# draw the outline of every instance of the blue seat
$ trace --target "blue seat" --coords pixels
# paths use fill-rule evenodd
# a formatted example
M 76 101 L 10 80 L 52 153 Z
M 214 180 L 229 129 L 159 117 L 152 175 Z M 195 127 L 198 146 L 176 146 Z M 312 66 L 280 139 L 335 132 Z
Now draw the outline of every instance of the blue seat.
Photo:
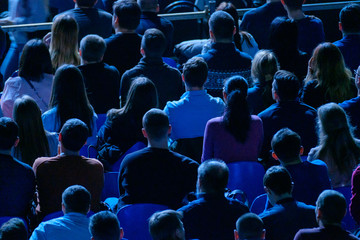
M 164 60 L 162 61 L 172 67 L 177 68 L 177 64 L 176 61 L 171 58 L 165 57 L 161 58 Z
M 252 203 L 255 198 L 261 194 L 265 193 L 263 186 L 263 177 L 265 173 L 263 166 L 260 163 L 248 161 L 240 161 L 238 162 L 228 163 L 227 165 L 229 169 L 229 177 L 228 188 L 232 190 L 239 189 L 243 191 L 247 195 L 248 203 Z
M 24 218 L 15 216 L 1 216 L 0 219 L 0 227 L 5 223 L 11 219 L 14 218 L 18 218 L 22 220 L 23 221 L 26 228 L 26 230 L 28 230 L 28 226 L 27 222 Z
M 250 212 L 254 213 L 258 215 L 265 211 L 266 210 L 272 207 L 272 206 L 269 201 L 266 193 L 265 193 L 256 197 L 252 203 L 250 208 Z
M 137 142 L 120 157 L 119 160 L 114 163 L 111 168 L 112 172 L 119 172 L 120 166 L 122 161 L 127 154 L 137 151 L 146 147 L 146 145 L 142 142 Z
M 359 227 L 354 220 L 350 214 L 349 207 L 351 196 L 352 198 L 351 187 L 349 186 L 344 186 L 346 187 L 341 187 L 333 189 L 343 194 L 346 200 L 347 206 L 347 211 L 345 216 L 343 219 L 342 223 L 342 227 L 346 230 L 350 231 L 351 232 L 355 231 Z
M 120 194 L 119 196 L 118 178 L 119 172 L 105 172 L 104 175 L 104 185 L 101 196 L 101 200 L 104 201 L 105 201 L 106 198 L 113 197 L 119 198 Z
M 147 204 L 137 204 L 127 205 L 121 208 L 117 214 L 120 224 L 124 230 L 124 237 L 128 239 L 133 239 L 150 240 L 152 239 L 149 232 L 149 228 L 148 223 L 149 219 L 154 212 L 165 210 L 169 207 L 162 205 L 145 203 Z
M 101 126 L 105 123 L 106 119 L 106 116 L 108 115 L 104 114 L 97 114 L 97 118 L 98 117 L 96 121 L 97 130 L 100 130 Z
M 64 213 L 61 211 L 56 211 L 58 212 L 54 212 L 47 215 L 43 218 L 42 222 L 49 221 L 49 220 L 64 216 Z M 95 214 L 94 212 L 90 211 L 89 211 L 87 215 L 87 217 L 90 217 Z

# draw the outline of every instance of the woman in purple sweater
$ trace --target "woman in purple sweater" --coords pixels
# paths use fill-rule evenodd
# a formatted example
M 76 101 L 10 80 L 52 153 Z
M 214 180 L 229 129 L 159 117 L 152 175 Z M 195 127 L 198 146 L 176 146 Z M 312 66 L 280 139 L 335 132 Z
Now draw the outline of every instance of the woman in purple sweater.
M 258 155 L 261 149 L 263 138 L 263 127 L 261 119 L 258 116 L 250 114 L 246 99 L 247 95 L 248 84 L 244 78 L 240 76 L 235 76 L 228 79 L 225 83 L 223 95 L 226 103 L 226 108 L 223 116 L 211 119 L 208 121 L 205 129 L 202 161 L 213 158 L 220 159 L 226 162 L 226 163 L 240 161 L 257 161 Z

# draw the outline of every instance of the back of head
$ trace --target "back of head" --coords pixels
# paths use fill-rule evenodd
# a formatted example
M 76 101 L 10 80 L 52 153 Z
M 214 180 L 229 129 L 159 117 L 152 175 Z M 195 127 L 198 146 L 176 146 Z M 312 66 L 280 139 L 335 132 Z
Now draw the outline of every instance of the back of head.
M 236 229 L 238 233 L 239 237 L 240 240 L 251 239 L 262 239 L 264 232 L 264 224 L 260 217 L 253 213 L 246 213 L 239 218 L 236 223 Z
M 153 28 L 146 30 L 142 38 L 141 47 L 144 51 L 146 57 L 148 57 L 161 58 L 165 50 L 167 45 L 165 36 L 164 35 L 160 30 Z
M 201 163 L 201 164 L 198 169 L 198 182 L 200 185 L 200 189 L 197 189 L 207 193 L 223 194 L 228 183 L 229 170 L 225 162 L 224 162 L 220 160 L 208 160 Z
M 207 64 L 203 58 L 199 57 L 193 57 L 186 62 L 183 67 L 183 72 L 184 80 L 187 86 L 190 87 L 197 87 L 202 88 L 207 79 L 208 72 L 208 68 Z
M 24 223 L 21 219 L 17 218 L 12 218 L 3 224 L 0 229 L 0 239 L 3 240 L 26 240 L 28 239 L 27 234 L 27 230 Z
M 302 6 L 305 1 L 306 0 L 283 0 L 283 1 L 287 8 L 291 11 L 297 10 L 301 10 L 302 8 Z
M 225 80 L 224 86 L 224 90 L 227 95 L 229 95 L 234 91 L 236 90 L 241 92 L 247 96 L 248 85 L 247 81 L 243 77 L 238 75 L 239 76 L 232 76 Z
M 15 143 L 18 137 L 18 125 L 11 119 L 7 117 L 1 117 L 0 120 L 0 150 L 10 150 Z
M 113 213 L 109 211 L 103 211 L 97 213 L 90 218 L 89 229 L 90 232 L 94 240 L 120 240 L 120 233 L 121 235 L 120 225 L 117 216 Z
M 323 223 L 324 225 L 331 224 L 340 224 L 346 213 L 347 204 L 345 199 L 343 195 L 337 191 L 333 190 L 324 190 L 319 196 L 316 203 L 316 208 L 320 210 L 321 211 L 321 215 L 320 219 Z
M 280 130 L 273 136 L 271 143 L 271 145 L 272 149 L 280 160 L 281 161 L 285 163 L 290 162 L 295 159 L 299 157 L 300 150 L 301 146 L 301 139 L 299 135 L 291 130 L 287 128 L 284 128 Z
M 342 29 L 343 33 L 348 34 L 355 33 L 359 33 L 360 31 L 360 5 L 358 4 L 350 4 L 346 6 L 340 11 L 339 17 L 342 27 Z
M 137 0 L 138 5 L 139 5 L 142 12 L 157 12 L 158 4 L 158 0 Z
M 79 8 L 84 7 L 88 7 L 86 8 L 92 7 L 94 6 L 97 1 L 98 0 L 76 0 L 76 3 Z
M 272 82 L 274 74 L 279 70 L 278 62 L 276 57 L 274 53 L 269 50 L 261 50 L 257 52 L 252 61 L 251 71 L 251 75 L 254 80 L 260 83 L 260 85 L 265 85 L 268 80 Z
M 237 12 L 236 8 L 233 3 L 229 2 L 221 2 L 216 9 L 216 11 L 224 11 L 230 14 L 234 21 L 235 26 L 238 32 L 239 25 L 238 27 L 239 16 Z
M 180 213 L 173 210 L 165 210 L 163 211 L 154 213 L 149 220 L 149 229 L 151 236 L 153 240 L 185 240 L 185 235 Z
M 146 112 L 144 116 L 143 117 L 143 122 L 142 120 L 143 126 L 144 128 L 147 133 L 149 139 L 156 140 L 160 140 L 166 138 L 167 138 L 169 126 L 169 119 L 165 112 L 159 109 L 153 108 Z
M 227 41 L 232 41 L 234 28 L 235 26 L 234 20 L 232 16 L 228 13 L 224 11 L 215 11 L 211 16 L 209 20 L 209 30 L 213 32 L 215 39 L 216 42 Z
M 104 55 L 106 48 L 106 44 L 103 38 L 97 35 L 93 34 L 85 36 L 80 42 L 81 58 L 84 60 L 88 62 L 100 62 L 102 59 Z
M 263 186 L 269 189 L 277 195 L 288 194 L 286 193 L 291 193 L 292 189 L 292 183 L 290 173 L 284 167 L 280 166 L 273 166 L 267 170 L 263 178 Z
M 141 11 L 139 5 L 135 2 L 137 1 L 127 0 L 117 0 L 113 5 L 113 11 L 114 15 L 118 18 L 118 23 L 121 28 L 129 30 L 135 30 L 139 24 L 140 23 L 140 19 Z
M 285 17 L 276 17 L 272 22 L 270 26 L 269 44 L 270 48 L 274 51 L 279 59 L 284 55 L 296 52 L 298 51 L 298 28 L 296 22 Z
M 284 70 L 280 70 L 275 73 L 273 83 L 273 89 L 276 93 L 281 101 L 291 101 L 295 100 L 298 96 L 300 88 L 300 84 L 298 78 L 292 73 Z
M 324 135 L 328 135 L 335 134 L 340 131 L 349 131 L 349 121 L 347 116 L 344 110 L 338 104 L 332 103 L 328 103 L 318 108 L 318 115 L 319 125 L 318 125 L 320 130 Z
M 89 136 L 89 130 L 86 124 L 80 120 L 78 119 L 70 119 L 66 121 L 61 130 L 60 133 L 62 137 L 61 139 L 61 143 L 65 149 L 76 152 L 78 152 L 86 142 L 86 141 Z
M 91 196 L 90 192 L 84 187 L 79 185 L 74 185 L 67 188 L 66 188 L 62 195 L 62 204 L 64 205 L 65 209 L 65 213 L 75 212 L 83 214 L 87 214 L 90 208 Z
M 42 40 L 38 39 L 32 39 L 27 42 L 24 47 L 21 56 L 19 64 L 19 76 L 29 80 L 36 81 L 40 81 L 43 73 L 52 74 L 52 65 L 50 55 L 48 49 Z

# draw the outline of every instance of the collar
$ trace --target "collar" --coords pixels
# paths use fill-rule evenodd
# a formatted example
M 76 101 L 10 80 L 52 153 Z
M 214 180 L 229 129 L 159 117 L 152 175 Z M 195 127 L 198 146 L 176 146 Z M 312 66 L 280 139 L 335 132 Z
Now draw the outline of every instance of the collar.
M 183 98 L 188 97 L 199 96 L 203 96 L 207 94 L 206 90 L 196 90 L 194 91 L 187 91 L 180 97 Z
M 211 49 L 215 49 L 220 51 L 225 50 L 230 50 L 230 49 L 234 51 L 235 51 L 235 45 L 232 41 L 232 43 L 219 43 L 215 42 L 211 44 Z
M 141 57 L 140 63 L 144 64 L 155 65 L 162 65 L 164 64 L 162 58 L 155 58 L 147 57 L 143 57 L 142 59 Z
M 197 199 L 215 200 L 217 199 L 217 200 L 221 199 L 225 199 L 224 193 L 218 194 L 212 193 L 214 194 L 206 193 L 198 193 L 197 195 Z
M 287 203 L 293 202 L 296 200 L 292 197 L 288 197 L 290 198 L 285 198 L 280 200 L 275 203 L 278 204 L 279 204 L 279 205 Z

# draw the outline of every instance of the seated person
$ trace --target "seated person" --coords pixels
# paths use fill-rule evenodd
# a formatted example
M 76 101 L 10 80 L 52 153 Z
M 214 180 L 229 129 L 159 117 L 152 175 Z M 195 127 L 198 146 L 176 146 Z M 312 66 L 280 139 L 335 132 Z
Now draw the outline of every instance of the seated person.
M 246 213 L 239 218 L 236 223 L 236 230 L 234 230 L 234 232 L 235 240 L 249 240 L 247 239 L 256 240 L 264 240 L 265 238 L 265 233 L 264 224 L 260 217 L 253 213 Z
M 90 218 L 89 229 L 91 236 L 91 240 L 119 240 L 123 239 L 123 234 L 124 234 L 123 230 L 120 226 L 117 216 L 109 211 L 103 211 L 95 214 Z
M 180 213 L 173 210 L 165 210 L 163 211 L 154 213 L 149 220 L 149 228 L 150 234 L 153 240 L 185 240 L 185 233 L 182 221 L 181 220 L 182 217 Z
M 22 219 L 16 218 L 11 218 L 11 219 L 4 223 L 2 225 L 0 228 L 0 239 L 3 240 L 26 240 L 28 239 L 26 227 Z

